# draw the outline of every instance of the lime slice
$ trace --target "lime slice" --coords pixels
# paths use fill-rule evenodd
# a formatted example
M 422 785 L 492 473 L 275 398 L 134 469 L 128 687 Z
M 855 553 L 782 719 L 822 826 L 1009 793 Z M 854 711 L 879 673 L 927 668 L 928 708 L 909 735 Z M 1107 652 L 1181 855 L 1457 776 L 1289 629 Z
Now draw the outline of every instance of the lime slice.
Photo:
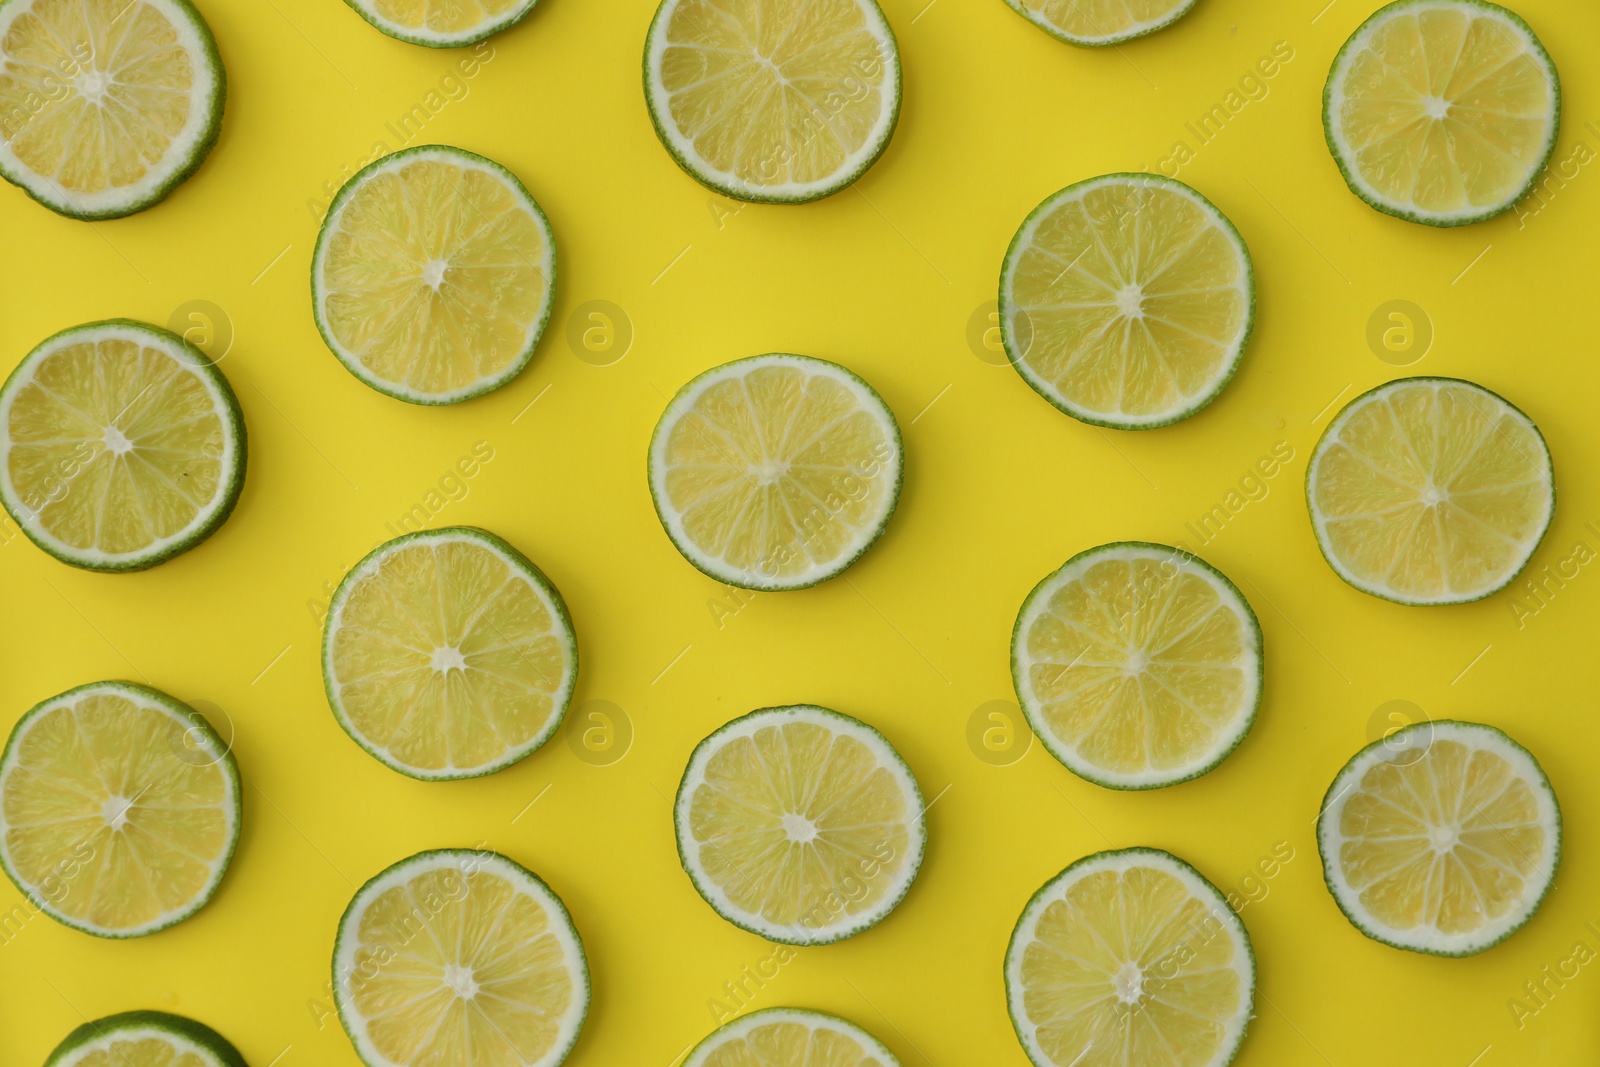
M 1340 578 L 1366 593 L 1407 605 L 1457 604 L 1481 599 L 1507 586 L 1526 565 L 1551 523 L 1556 492 L 1549 450 L 1535 424 L 1513 405 L 1481 386 L 1457 379 L 1420 377 L 1395 380 L 1357 397 L 1332 420 L 1308 463 L 1307 491 L 1312 524 L 1324 556 Z
M 1329 788 L 1318 823 L 1318 840 L 1327 885 L 1340 909 L 1362 934 L 1390 946 L 1439 956 L 1468 956 L 1493 947 L 1528 922 L 1550 889 L 1559 857 L 1563 826 L 1555 795 L 1536 759 L 1499 729 L 1479 724 L 1442 720 L 1413 723 L 1365 747 L 1346 764 Z
M 1222 1067 L 1234 1058 L 1250 1020 L 1255 988 L 1254 957 L 1247 931 L 1221 893 L 1187 863 L 1159 849 L 1136 848 L 1092 854 L 1072 864 L 1043 886 L 1028 903 L 1012 934 L 1004 966 L 1010 1017 L 1024 1050 L 1037 1067 Z
M 922 796 L 905 762 L 877 729 L 821 706 L 796 705 L 761 709 L 727 723 L 696 746 L 679 788 L 674 808 L 679 857 L 697 890 L 723 919 L 772 941 L 796 945 L 826 944 L 842 940 L 878 924 L 901 902 L 920 868 L 926 837 Z
M 205 21 L 187 0 L 0 0 L 0 174 L 43 205 L 69 217 L 92 220 L 128 216 L 162 201 L 200 166 L 219 135 L 225 95 L 225 74 L 214 39 Z
M 700 374 L 677 393 L 654 430 L 649 457 L 649 483 L 656 511 L 671 541 L 691 564 L 721 582 L 758 591 L 806 588 L 843 573 L 881 536 L 897 504 L 904 462 L 899 429 L 888 406 L 864 380 L 837 364 L 798 355 L 770 354 L 736 361 Z
M 1528 191 L 1553 152 L 1559 127 L 1560 91 L 1556 68 L 1532 29 L 1514 12 L 1481 0 L 1399 0 L 1378 10 L 1357 29 L 1335 58 L 1324 93 L 1324 123 L 1327 143 L 1350 189 L 1374 209 L 1409 221 L 1445 227 L 1477 222 L 1504 212 Z
M 1005 0 L 1012 9 L 1053 36 L 1078 46 L 1108 46 L 1144 36 L 1171 25 L 1190 11 L 1198 0 Z
M 558 728 L 569 703 L 577 673 L 577 643 L 560 595 L 533 563 L 499 537 L 471 527 L 454 527 L 402 536 L 377 548 L 351 570 L 334 594 L 325 621 L 323 665 L 327 697 L 340 724 L 361 747 L 393 770 L 424 780 L 458 779 L 492 773 L 516 763 L 544 744 Z
M 900 1061 L 875 1037 L 854 1024 L 826 1013 L 794 1008 L 771 1008 L 751 1012 L 719 1028 L 693 1049 L 681 1067 L 867 1067 L 899 1067 Z
M 0 502 L 23 532 L 50 555 L 75 566 L 104 572 L 147 569 L 195 546 L 216 531 L 231 513 L 242 487 L 246 463 L 246 433 L 238 403 L 226 379 L 201 351 L 172 333 L 132 321 L 112 320 L 76 327 L 50 337 L 25 357 L 0 389 Z
M 1226 577 L 1199 558 L 1173 547 L 1137 542 L 1107 544 L 1078 554 L 1034 588 L 1020 610 L 1012 641 L 1012 672 L 1020 703 L 1034 732 L 1057 759 L 1082 778 L 1112 789 L 1149 789 L 1192 779 L 1213 769 L 1238 745 L 1254 723 L 1262 693 L 1263 645 L 1260 623 L 1243 595 Z
M 1236 372 L 1250 335 L 1254 317 L 1254 278 L 1249 254 L 1236 229 L 1209 201 L 1183 183 L 1147 174 L 1112 174 L 1071 185 L 1048 198 L 1025 219 L 1006 255 L 1000 283 L 1001 334 L 1008 356 L 1025 381 L 1055 406 L 1086 423 L 1122 429 L 1151 429 L 1188 418 L 1212 402 Z
M 74 929 L 109 939 L 152 934 L 192 916 L 212 898 L 232 856 L 240 829 L 240 782 L 235 762 L 226 745 L 196 711 L 160 692 L 130 683 L 107 681 L 77 687 L 34 707 L 15 725 L 0 762 L 0 864 L 34 906 Z
M 454 404 L 497 389 L 519 374 L 531 359 L 549 317 L 555 282 L 554 240 L 546 216 L 514 175 L 489 159 L 449 146 L 423 146 L 390 154 L 356 174 L 337 194 L 324 220 L 313 259 L 312 284 L 315 319 L 327 345 L 350 372 L 373 389 L 400 400 L 425 405 Z
M 130 1011 L 87 1022 L 74 1029 L 53 1051 L 45 1062 L 45 1067 L 246 1067 L 245 1061 L 233 1045 L 211 1028 L 189 1018 L 156 1011 Z
M 361 1060 L 370 1067 L 433 1067 L 471 1064 L 475 1067 L 553 1067 L 565 1060 L 577 1039 L 589 1006 L 590 984 L 582 942 L 561 900 L 534 874 L 501 854 L 485 850 L 452 849 L 422 852 L 389 867 L 359 889 L 340 921 L 333 960 L 335 998 L 340 1018 Z
M 855 182 L 885 151 L 898 119 L 901 97 L 901 65 L 893 33 L 876 0 L 662 0 L 649 31 L 644 60 L 645 95 L 658 136 L 681 168 L 711 190 L 745 201 L 798 203 L 830 196 Z
M 531 12 L 538 0 L 346 0 L 350 7 L 381 32 L 408 43 L 436 48 L 455 48 L 477 43 L 517 23 Z

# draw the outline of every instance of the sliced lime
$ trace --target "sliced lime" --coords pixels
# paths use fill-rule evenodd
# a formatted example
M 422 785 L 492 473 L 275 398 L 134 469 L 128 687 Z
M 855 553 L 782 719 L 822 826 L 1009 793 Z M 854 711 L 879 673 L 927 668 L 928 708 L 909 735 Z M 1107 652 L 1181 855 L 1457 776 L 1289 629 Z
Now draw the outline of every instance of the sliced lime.
M 795 1008 L 769 1008 L 748 1013 L 716 1030 L 692 1050 L 681 1067 L 899 1067 L 900 1061 L 875 1037 L 848 1021 L 825 1013 Z
M 345 0 L 348 5 L 381 32 L 408 43 L 435 48 L 455 48 L 474 44 L 519 22 L 531 12 L 538 0 Z
M 192 1019 L 159 1011 L 130 1011 L 86 1022 L 73 1030 L 53 1051 L 45 1063 L 45 1067 L 246 1067 L 245 1061 L 232 1044 L 211 1028 Z
M 1073 44 L 1083 46 L 1109 46 L 1153 33 L 1170 25 L 1190 12 L 1198 0 L 1005 0 L 1012 9 L 1053 36 Z

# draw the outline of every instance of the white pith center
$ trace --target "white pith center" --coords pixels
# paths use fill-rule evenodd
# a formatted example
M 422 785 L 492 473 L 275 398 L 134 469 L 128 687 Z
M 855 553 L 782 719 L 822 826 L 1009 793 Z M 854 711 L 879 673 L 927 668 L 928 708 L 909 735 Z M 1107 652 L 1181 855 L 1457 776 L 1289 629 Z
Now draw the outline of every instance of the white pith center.
M 1144 650 L 1135 648 L 1128 651 L 1124 669 L 1125 673 L 1129 675 L 1136 675 L 1143 671 L 1150 661 L 1148 656 Z
M 1112 984 L 1117 998 L 1124 1004 L 1137 1004 L 1143 997 L 1143 973 L 1136 963 L 1129 961 L 1114 975 Z
M 1446 494 L 1437 486 L 1430 479 L 1421 492 L 1420 499 L 1425 506 L 1434 507 L 1446 499 Z
M 808 843 L 815 839 L 818 835 L 817 829 L 814 823 L 806 817 L 793 813 L 786 813 L 782 819 L 782 826 L 789 840 L 803 844 Z
M 771 485 L 783 477 L 788 473 L 788 464 L 768 459 L 754 467 L 754 471 L 761 486 Z
M 436 672 L 447 673 L 451 670 L 465 670 L 466 664 L 464 657 L 458 648 L 451 646 L 444 646 L 434 650 L 430 658 L 430 665 Z
M 1421 102 L 1425 112 L 1431 119 L 1441 120 L 1447 117 L 1451 108 L 1451 102 L 1440 97 L 1430 96 L 1423 96 Z
M 474 1000 L 481 988 L 475 980 L 475 975 L 472 968 L 449 963 L 444 969 L 443 980 L 446 987 L 452 990 L 457 997 L 466 1000 Z
M 133 803 L 131 799 L 114 794 L 107 798 L 102 805 L 102 814 L 108 826 L 115 831 L 121 831 L 126 823 Z
M 1435 826 L 1430 833 L 1430 840 L 1434 850 L 1441 853 L 1450 851 L 1459 841 L 1459 830 L 1453 826 Z
M 117 426 L 107 426 L 103 435 L 103 443 L 108 450 L 117 455 L 123 455 L 133 450 L 133 444 Z
M 94 69 L 88 69 L 73 79 L 73 87 L 79 94 L 93 103 L 98 104 L 112 81 L 112 76 L 107 72 Z
M 450 264 L 444 259 L 433 259 L 424 264 L 422 272 L 422 281 L 436 292 L 440 288 Z
M 1130 318 L 1140 318 L 1144 316 L 1142 288 L 1136 284 L 1129 284 L 1117 291 L 1114 298 L 1116 308 L 1121 315 Z

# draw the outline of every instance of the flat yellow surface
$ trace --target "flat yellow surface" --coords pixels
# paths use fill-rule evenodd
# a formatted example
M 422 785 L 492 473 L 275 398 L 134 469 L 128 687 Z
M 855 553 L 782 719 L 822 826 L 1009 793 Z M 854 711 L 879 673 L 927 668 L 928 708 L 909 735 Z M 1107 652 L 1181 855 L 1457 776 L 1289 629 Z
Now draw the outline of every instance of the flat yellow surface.
M 1592 618 L 1600 606 L 1596 332 L 1600 212 L 1600 77 L 1590 59 L 1600 14 L 1570 0 L 1521 0 L 1565 78 L 1563 129 L 1545 195 L 1488 224 L 1441 232 L 1381 216 L 1350 195 L 1325 150 L 1318 111 L 1326 69 L 1373 0 L 1207 0 L 1173 29 L 1111 51 L 1081 51 L 1051 39 L 994 0 L 886 0 L 906 63 L 905 106 L 893 145 L 857 188 L 808 207 L 737 206 L 681 174 L 651 132 L 638 71 L 651 0 L 546 0 L 462 77 L 457 58 L 384 38 L 337 0 L 200 1 L 229 67 L 229 104 L 220 145 L 205 166 L 165 204 L 125 221 L 85 225 L 0 188 L 0 357 L 7 368 L 53 330 L 112 315 L 161 323 L 194 299 L 224 309 L 234 337 L 223 363 L 250 427 L 250 473 L 236 514 L 211 542 L 151 572 L 122 576 L 75 572 L 0 528 L 0 712 L 8 725 L 35 702 L 90 679 L 131 677 L 206 706 L 233 743 L 246 784 L 244 834 L 231 872 L 208 909 L 174 929 L 133 943 L 101 942 L 36 915 L 0 884 L 0 1063 L 34 1065 L 83 1018 L 143 1006 L 192 1014 L 233 1038 L 253 1067 L 356 1064 L 327 999 L 333 929 L 357 885 L 392 861 L 429 846 L 489 844 L 541 873 L 573 911 L 591 957 L 595 999 L 572 1064 L 665 1066 L 714 1026 L 716 1003 L 825 1008 L 867 1025 L 908 1065 L 1025 1064 L 1004 1012 L 1000 959 L 1021 906 L 1047 877 L 1091 850 L 1139 844 L 1170 848 L 1242 901 L 1262 974 L 1256 1017 L 1239 1065 L 1587 1063 L 1600 1053 L 1600 919 Z M 434 524 L 477 523 L 510 539 L 546 570 L 571 605 L 583 656 L 575 705 L 608 700 L 632 722 L 632 750 L 608 767 L 580 760 L 564 734 L 517 767 L 481 781 L 423 785 L 365 756 L 337 727 L 320 689 L 318 610 L 344 570 L 416 507 Z M 1099 172 L 1164 168 L 1204 191 L 1240 228 L 1257 264 L 1260 320 L 1238 378 L 1212 407 L 1183 425 L 1142 433 L 1101 432 L 1054 411 L 980 343 L 1005 247 L 1024 215 L 1052 190 Z M 1016 610 L 1035 581 L 1082 548 L 1127 538 L 1185 542 L 1234 579 L 1260 613 L 1268 648 L 1265 702 L 1255 731 L 1216 772 L 1146 795 L 1115 794 L 1074 778 L 1038 745 L 1009 767 L 980 761 L 966 741 L 974 710 L 1011 697 L 1007 646 Z M 327 353 L 312 324 L 307 277 L 319 207 L 380 141 L 393 150 L 408 137 L 488 154 L 517 172 L 550 215 L 559 243 L 559 300 L 538 356 L 520 379 L 489 397 L 441 411 L 410 407 L 366 389 Z M 864 374 L 899 415 L 909 458 L 902 503 L 883 541 L 844 577 L 806 592 L 734 596 L 689 566 L 661 533 L 645 487 L 645 446 L 668 395 L 707 366 L 777 348 L 838 360 Z M 821 702 L 875 723 L 900 747 L 933 803 L 925 868 L 902 907 L 874 931 L 832 947 L 782 953 L 715 917 L 677 866 L 668 804 L 693 744 L 724 721 L 764 704 Z M 1476 959 L 1439 961 L 1378 946 L 1351 929 L 1324 890 L 1311 827 L 1327 782 L 1382 727 L 1390 705 L 1501 725 L 1543 761 L 1567 814 L 1566 854 L 1551 898 L 1528 928 Z M 1338 402 L 1405 372 L 1467 376 L 1521 405 L 1550 440 L 1559 481 L 1558 517 L 1530 572 L 1544 586 L 1446 610 L 1398 608 L 1347 588 L 1318 557 L 1300 489 L 1307 455 Z M 1432 350 L 1406 370 L 1378 358 L 1368 344 L 1368 317 L 1400 298 L 1426 311 Z M 624 310 L 634 336 L 624 359 L 584 351 L 575 310 L 598 299 Z

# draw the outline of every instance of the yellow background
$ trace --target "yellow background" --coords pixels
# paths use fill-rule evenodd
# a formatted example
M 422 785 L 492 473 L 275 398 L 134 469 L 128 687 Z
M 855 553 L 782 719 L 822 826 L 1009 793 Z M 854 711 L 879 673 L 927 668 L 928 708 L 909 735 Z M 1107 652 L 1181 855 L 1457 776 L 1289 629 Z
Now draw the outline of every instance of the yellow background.
M 772 950 L 713 915 L 677 866 L 668 802 L 693 744 L 723 721 L 767 703 L 821 702 L 875 723 L 900 747 L 933 804 L 926 865 L 905 903 L 878 928 L 840 945 L 802 950 L 751 1001 L 837 1011 L 877 1032 L 907 1065 L 1025 1064 L 1004 1012 L 1000 960 L 1019 909 L 1043 880 L 1088 851 L 1138 844 L 1170 849 L 1231 890 L 1283 841 L 1294 854 L 1242 913 L 1260 960 L 1258 1010 L 1239 1065 L 1589 1063 L 1600 1051 L 1600 969 L 1592 964 L 1533 1006 L 1522 986 L 1600 938 L 1593 629 L 1600 584 L 1588 566 L 1539 604 L 1508 592 L 1468 607 L 1408 610 L 1354 592 L 1322 563 L 1307 523 L 1301 486 L 1306 457 L 1339 400 L 1404 372 L 1466 376 L 1503 393 L 1538 421 L 1556 457 L 1559 510 L 1534 570 L 1600 546 L 1594 300 L 1600 179 L 1575 162 L 1545 197 L 1490 223 L 1444 232 L 1386 218 L 1348 193 L 1321 140 L 1320 94 L 1331 57 L 1374 0 L 1205 0 L 1176 27 L 1116 50 L 1082 51 L 1053 40 L 993 0 L 885 0 L 905 61 L 905 104 L 893 145 L 857 187 L 819 204 L 737 207 L 681 174 L 651 132 L 638 69 L 653 0 L 544 0 L 412 142 L 454 143 L 505 163 L 549 212 L 559 243 L 559 295 L 549 330 L 530 369 L 497 394 L 442 411 L 410 407 L 365 388 L 328 354 L 312 325 L 306 276 L 318 224 L 307 201 L 328 195 L 452 69 L 457 57 L 386 39 L 337 0 L 199 0 L 227 64 L 230 98 L 220 143 L 201 171 L 165 203 L 131 219 L 90 225 L 60 217 L 0 187 L 0 359 L 7 369 L 52 331 L 111 315 L 163 323 L 188 300 L 223 308 L 236 336 L 222 365 L 242 400 L 250 435 L 250 472 L 236 514 L 210 542 L 156 570 L 128 577 L 80 572 L 50 560 L 7 525 L 0 532 L 0 720 L 79 682 L 124 676 L 205 705 L 233 741 L 246 784 L 244 833 L 232 869 L 209 908 L 175 929 L 132 943 L 101 942 L 19 908 L 0 926 L 0 1063 L 34 1065 L 83 1018 L 144 1006 L 187 1013 L 225 1032 L 255 1067 L 357 1063 L 325 999 L 334 925 L 357 885 L 420 848 L 487 842 L 542 874 L 569 904 L 590 953 L 595 998 L 572 1064 L 667 1066 L 714 1025 L 707 1003 Z M 453 785 L 411 782 L 364 755 L 335 725 L 320 687 L 316 601 L 480 440 L 494 455 L 432 521 L 484 525 L 521 547 L 557 582 L 575 617 L 583 661 L 575 702 L 610 700 L 633 722 L 632 750 L 610 767 L 581 763 L 563 737 L 503 774 Z M 1181 138 L 1195 153 L 1179 172 L 1235 221 L 1257 264 L 1259 324 L 1239 375 L 1216 404 L 1183 425 L 1142 433 L 1103 432 L 1060 415 L 969 338 L 969 322 L 993 296 L 1005 246 L 1028 210 L 1059 186 L 1107 171 L 1157 168 Z M 1010 767 L 981 762 L 965 740 L 974 709 L 1011 696 L 1007 646 L 1016 608 L 1037 579 L 1086 546 L 1126 538 L 1187 541 L 1240 585 L 1262 618 L 1268 654 L 1265 702 L 1253 734 L 1216 772 L 1148 795 L 1112 793 L 1076 779 L 1038 746 Z M 904 496 L 886 536 L 847 576 L 808 591 L 736 599 L 680 559 L 659 528 L 645 487 L 645 443 L 668 395 L 701 369 L 775 348 L 836 359 L 866 376 L 899 415 L 908 455 Z M 1349 927 L 1324 890 L 1311 826 L 1327 782 L 1382 723 L 1388 701 L 1502 726 L 1540 758 L 1562 800 L 1568 838 L 1556 889 L 1528 928 L 1476 959 L 1438 960 L 1378 946 Z M 1518 0 L 1564 76 L 1559 161 L 1599 150 L 1599 13 L 1571 0 Z M 1392 298 L 1417 302 L 1437 334 L 1426 358 L 1401 371 L 1368 349 L 1367 318 Z M 606 367 L 580 361 L 566 339 L 573 309 L 602 298 L 625 310 L 635 336 L 626 357 Z M 1281 441 L 1295 458 L 1206 545 L 1184 532 Z M 1208 145 L 1186 130 L 1281 41 L 1294 56 Z M 0 883 L 0 920 L 22 897 Z

